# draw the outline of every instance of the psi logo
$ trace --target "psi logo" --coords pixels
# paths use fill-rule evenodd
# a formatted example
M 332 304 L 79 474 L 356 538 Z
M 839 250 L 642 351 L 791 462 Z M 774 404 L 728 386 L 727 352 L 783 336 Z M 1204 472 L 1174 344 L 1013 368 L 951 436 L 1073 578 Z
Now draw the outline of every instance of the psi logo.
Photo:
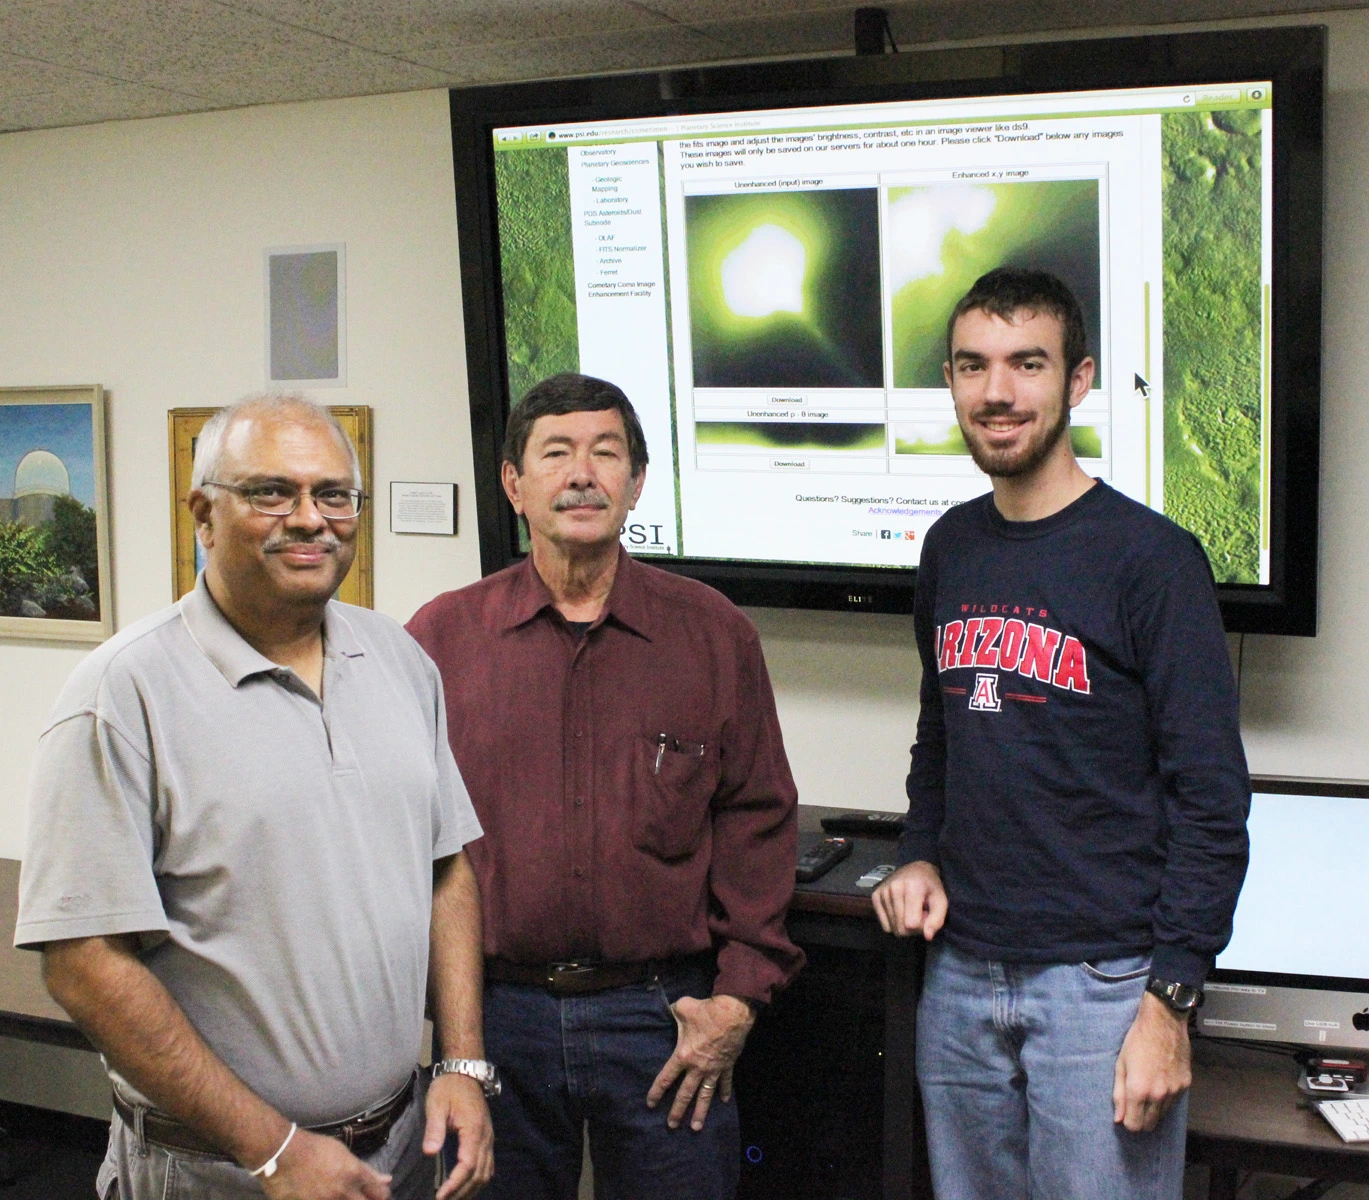
M 998 692 L 998 677 L 996 673 L 981 673 L 976 675 L 975 684 L 967 707 L 973 710 L 1001 712 L 1001 703 Z

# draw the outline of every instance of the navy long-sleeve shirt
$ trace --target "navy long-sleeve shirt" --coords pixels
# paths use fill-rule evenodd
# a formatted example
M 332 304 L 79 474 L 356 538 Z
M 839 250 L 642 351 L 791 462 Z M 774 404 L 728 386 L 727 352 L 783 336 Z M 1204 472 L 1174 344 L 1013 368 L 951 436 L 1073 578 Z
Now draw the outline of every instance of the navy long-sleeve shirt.
M 928 533 L 919 568 L 914 627 L 922 663 L 921 707 L 907 788 L 910 802 L 898 859 L 938 864 L 950 903 L 944 937 L 959 949 L 985 958 L 1029 962 L 1087 961 L 1151 950 L 1154 976 L 1199 985 L 1227 940 L 1248 857 L 1249 780 L 1240 737 L 1236 694 L 1209 565 L 1197 540 L 1179 526 L 1099 482 L 1070 506 L 1040 521 L 1007 522 L 987 494 L 947 512 Z

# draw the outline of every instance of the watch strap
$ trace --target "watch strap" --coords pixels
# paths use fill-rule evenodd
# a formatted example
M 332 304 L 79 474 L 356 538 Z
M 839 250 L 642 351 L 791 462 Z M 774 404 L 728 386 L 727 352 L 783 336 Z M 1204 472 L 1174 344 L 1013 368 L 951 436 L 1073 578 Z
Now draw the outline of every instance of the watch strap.
M 499 1095 L 502 1087 L 496 1066 L 487 1060 L 452 1058 L 435 1062 L 432 1067 L 432 1075 L 434 1079 L 446 1074 L 462 1074 L 474 1079 L 479 1083 L 485 1095 L 491 1097 Z
M 1152 976 L 1147 982 L 1146 990 L 1164 1003 L 1173 1011 L 1180 1014 L 1191 1013 L 1201 1006 L 1204 996 L 1201 988 L 1175 981 L 1162 980 Z

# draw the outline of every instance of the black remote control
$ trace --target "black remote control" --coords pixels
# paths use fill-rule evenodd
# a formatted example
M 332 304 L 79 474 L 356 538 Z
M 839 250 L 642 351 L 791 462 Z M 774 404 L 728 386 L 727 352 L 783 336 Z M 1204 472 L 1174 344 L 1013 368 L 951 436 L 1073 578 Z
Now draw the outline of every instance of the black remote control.
M 825 833 L 853 836 L 896 838 L 901 834 L 903 818 L 902 813 L 886 812 L 854 812 L 821 818 L 821 825 Z
M 849 839 L 840 837 L 829 837 L 806 851 L 798 860 L 796 867 L 796 882 L 809 883 L 819 878 L 834 866 L 852 853 L 853 845 Z

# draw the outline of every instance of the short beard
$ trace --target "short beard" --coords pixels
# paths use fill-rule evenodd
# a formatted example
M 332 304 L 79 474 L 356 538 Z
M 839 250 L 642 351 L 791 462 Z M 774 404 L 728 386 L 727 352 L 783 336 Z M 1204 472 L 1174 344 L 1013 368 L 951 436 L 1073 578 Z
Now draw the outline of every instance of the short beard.
M 973 460 L 980 470 L 992 478 L 1012 479 L 1028 475 L 1035 471 L 1054 450 L 1061 438 L 1067 435 L 1070 423 L 1069 391 L 1067 384 L 1061 395 L 1059 418 L 1041 441 L 1030 447 L 1016 459 L 1011 452 L 987 450 L 973 434 L 962 427 L 962 435 Z

